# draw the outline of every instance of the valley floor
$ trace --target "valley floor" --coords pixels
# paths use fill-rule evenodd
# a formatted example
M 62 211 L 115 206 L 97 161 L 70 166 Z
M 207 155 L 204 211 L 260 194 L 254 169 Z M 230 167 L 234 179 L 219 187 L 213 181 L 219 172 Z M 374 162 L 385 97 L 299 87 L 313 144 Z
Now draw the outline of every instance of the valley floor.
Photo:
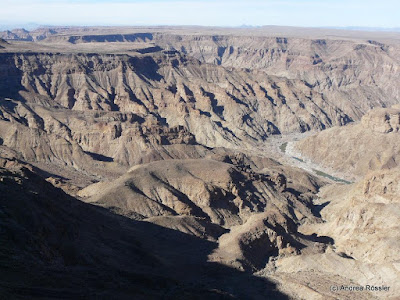
M 217 29 L 185 28 L 146 28 L 152 32 L 138 32 L 139 28 L 61 28 L 3 33 L 8 40 L 0 39 L 0 270 L 0 299 L 55 298 L 88 299 L 396 299 L 400 293 L 400 174 L 400 161 L 399 52 L 398 38 L 361 35 L 333 36 L 311 30 L 312 38 L 293 33 L 286 37 L 277 37 L 266 29 L 253 29 L 247 36 L 243 30 Z

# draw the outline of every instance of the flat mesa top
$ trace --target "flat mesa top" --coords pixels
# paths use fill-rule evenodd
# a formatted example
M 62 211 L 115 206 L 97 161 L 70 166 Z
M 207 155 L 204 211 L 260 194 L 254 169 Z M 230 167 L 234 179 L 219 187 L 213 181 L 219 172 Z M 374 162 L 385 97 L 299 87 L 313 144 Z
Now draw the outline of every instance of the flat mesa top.
M 358 30 L 325 28 L 303 27 L 278 26 L 242 27 L 223 27 L 189 26 L 157 26 L 107 27 L 103 27 L 43 27 L 36 30 L 52 29 L 61 35 L 87 35 L 118 34 L 141 33 L 145 32 L 154 33 L 165 33 L 181 35 L 222 35 L 245 36 L 260 36 L 273 37 L 277 36 L 313 38 L 324 38 L 331 37 L 357 39 L 373 38 L 378 39 L 395 39 L 400 40 L 400 30 L 392 31 Z
M 395 46 L 400 46 L 400 32 L 347 30 L 341 29 L 308 28 L 294 27 L 270 26 L 242 28 L 205 27 L 197 26 L 155 26 L 151 27 L 45 27 L 30 31 L 18 29 L 9 31 L 0 32 L 0 53 L 11 52 L 26 52 L 75 53 L 79 52 L 88 53 L 116 53 L 131 54 L 137 49 L 159 45 L 160 39 L 164 42 L 180 40 L 196 39 L 200 37 L 205 40 L 224 37 L 235 38 L 239 41 L 245 38 L 253 39 L 255 45 L 265 38 L 312 39 L 338 40 L 360 42 L 372 41 Z

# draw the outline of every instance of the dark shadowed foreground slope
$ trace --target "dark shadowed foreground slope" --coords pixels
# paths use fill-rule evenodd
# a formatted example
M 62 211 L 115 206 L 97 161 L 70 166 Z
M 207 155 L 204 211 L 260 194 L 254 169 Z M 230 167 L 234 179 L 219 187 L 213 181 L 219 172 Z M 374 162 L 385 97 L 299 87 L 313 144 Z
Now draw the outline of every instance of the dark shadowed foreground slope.
M 125 299 L 228 299 L 232 298 L 245 299 L 285 299 L 285 296 L 275 291 L 274 285 L 266 280 L 214 263 L 207 263 L 207 255 L 216 247 L 215 243 L 146 222 L 141 222 L 114 215 L 104 209 L 83 203 L 65 194 L 25 167 L 21 167 L 16 160 L 6 160 L 1 163 L 7 168 L 0 168 L 0 222 L 1 226 L 0 261 L 0 299 L 30 299 L 35 298 L 76 299 L 85 298 L 108 299 L 112 298 Z
M 114 28 L 56 28 L 29 33 L 23 30 L 7 32 L 6 41 L 0 40 L 0 299 L 56 299 L 276 299 L 290 297 L 296 299 L 395 299 L 400 288 L 398 228 L 399 220 L 399 144 L 400 116 L 398 108 L 386 109 L 400 102 L 398 40 L 322 36 L 318 37 L 263 35 L 241 31 L 185 34 L 155 30 L 140 32 Z M 323 166 L 364 180 L 350 184 L 337 184 L 311 173 L 314 167 L 321 171 Z M 335 291 L 330 286 L 391 286 L 387 293 Z M 324 131 L 312 136 L 303 133 L 307 131 Z M 342 176 L 326 170 L 326 177 Z

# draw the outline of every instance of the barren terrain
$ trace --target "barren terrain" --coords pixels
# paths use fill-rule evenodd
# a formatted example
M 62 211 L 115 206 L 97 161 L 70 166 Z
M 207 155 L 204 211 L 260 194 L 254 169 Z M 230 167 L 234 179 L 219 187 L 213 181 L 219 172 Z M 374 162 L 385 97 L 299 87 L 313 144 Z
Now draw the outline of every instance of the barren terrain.
M 6 298 L 54 298 L 223 299 L 395 299 L 400 289 L 398 228 L 400 128 L 400 51 L 400 34 L 300 28 L 272 27 L 240 29 L 189 27 L 50 27 L 31 31 L 17 30 L 0 33 L 0 221 L 2 229 L 0 259 L 1 268 L 0 295 Z M 331 287 L 390 286 L 388 290 L 355 292 Z

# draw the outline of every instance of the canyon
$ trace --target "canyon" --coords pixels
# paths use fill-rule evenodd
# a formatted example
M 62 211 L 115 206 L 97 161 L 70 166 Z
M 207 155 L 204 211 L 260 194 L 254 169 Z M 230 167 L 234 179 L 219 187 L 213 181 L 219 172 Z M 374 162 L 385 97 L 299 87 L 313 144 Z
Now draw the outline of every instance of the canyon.
M 0 294 L 7 298 L 82 297 L 156 299 L 360 299 L 356 292 L 332 290 L 331 286 L 391 286 L 386 292 L 365 291 L 362 299 L 395 299 L 399 291 L 398 241 L 400 98 L 400 35 L 393 33 L 356 32 L 324 29 L 276 28 L 234 29 L 191 27 L 50 27 L 32 31 L 16 30 L 0 33 L 0 222 L 3 229 L 0 256 L 2 268 Z M 26 275 L 33 272 L 38 275 L 36 279 Z

